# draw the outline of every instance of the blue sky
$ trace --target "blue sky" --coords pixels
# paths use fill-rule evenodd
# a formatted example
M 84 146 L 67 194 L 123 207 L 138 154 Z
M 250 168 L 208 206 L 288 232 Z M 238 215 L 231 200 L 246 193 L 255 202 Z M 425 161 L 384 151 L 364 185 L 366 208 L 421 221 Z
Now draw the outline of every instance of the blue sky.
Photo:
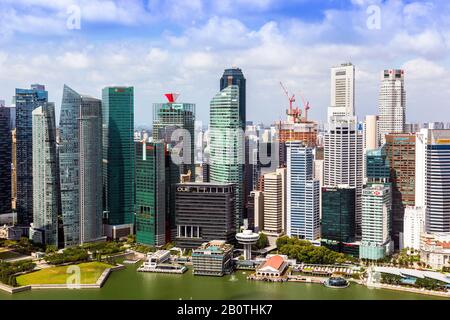
M 441 121 L 450 101 L 450 2 L 443 0 L 427 1 L 373 0 L 157 0 L 0 0 L 2 9 L 0 13 L 0 98 L 10 102 L 15 87 L 28 87 L 30 83 L 43 83 L 48 87 L 50 99 L 60 106 L 63 83 L 82 93 L 100 97 L 102 87 L 109 85 L 135 85 L 135 104 L 136 124 L 150 124 L 152 120 L 151 105 L 164 100 L 163 94 L 167 92 L 181 92 L 180 100 L 197 103 L 198 119 L 207 124 L 209 102 L 219 88 L 219 79 L 224 68 L 234 65 L 241 67 L 247 79 L 247 119 L 269 123 L 284 117 L 284 110 L 287 104 L 278 82 L 283 81 L 290 91 L 303 93 L 312 105 L 310 117 L 320 121 L 324 120 L 329 102 L 330 67 L 350 60 L 356 65 L 356 111 L 359 117 L 377 112 L 380 71 L 386 68 L 405 68 L 408 116 L 409 121 Z M 80 13 L 80 29 L 68 29 L 67 22 L 76 8 Z M 373 7 L 380 10 L 380 29 L 369 28 L 367 23 L 372 17 Z

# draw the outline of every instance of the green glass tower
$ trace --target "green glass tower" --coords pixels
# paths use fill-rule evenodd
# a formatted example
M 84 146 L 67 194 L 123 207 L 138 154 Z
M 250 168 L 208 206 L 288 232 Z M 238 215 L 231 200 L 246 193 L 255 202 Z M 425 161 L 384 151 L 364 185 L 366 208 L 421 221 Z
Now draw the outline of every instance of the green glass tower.
M 103 182 L 104 190 L 103 203 L 108 225 L 132 225 L 134 222 L 134 196 L 135 162 L 134 137 L 134 92 L 133 87 L 105 87 L 102 92 L 102 113 L 103 135 Z
M 143 244 L 155 246 L 164 245 L 166 238 L 166 215 L 165 164 L 165 152 L 164 143 L 160 142 L 154 143 L 147 143 L 144 141 L 135 141 L 136 159 L 136 241 Z
M 180 182 L 180 175 L 191 172 L 191 180 L 195 180 L 194 142 L 195 126 L 195 104 L 189 103 L 180 103 L 176 102 L 177 94 L 165 94 L 169 102 L 163 103 L 157 103 L 153 104 L 153 140 L 157 141 L 161 140 L 166 144 L 169 155 L 166 159 L 166 233 L 166 242 L 174 241 L 176 236 L 175 207 L 175 198 L 174 185 Z M 170 154 L 178 154 L 178 147 L 191 151 L 189 155 L 184 155 L 180 152 L 180 157 L 183 156 L 183 164 L 177 164 L 172 161 Z M 173 134 L 178 129 L 184 129 L 189 138 L 178 141 Z
M 236 206 L 235 211 L 236 231 L 243 223 L 243 205 L 244 199 L 243 195 L 244 185 L 244 166 L 245 162 L 244 153 L 244 133 L 242 129 L 239 111 L 239 87 L 236 85 L 230 85 L 218 93 L 212 100 L 210 104 L 210 178 L 211 182 L 224 183 L 232 183 L 236 185 L 235 192 Z

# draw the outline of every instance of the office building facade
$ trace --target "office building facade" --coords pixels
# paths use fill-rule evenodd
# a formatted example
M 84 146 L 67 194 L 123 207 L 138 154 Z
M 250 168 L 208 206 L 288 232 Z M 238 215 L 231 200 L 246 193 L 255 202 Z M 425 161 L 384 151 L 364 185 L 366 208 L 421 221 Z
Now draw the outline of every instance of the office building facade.
M 96 240 L 102 237 L 103 229 L 102 220 L 103 216 L 102 195 L 102 141 L 102 122 L 101 101 L 91 97 L 80 95 L 65 84 L 63 92 L 60 121 L 60 144 L 59 151 L 62 219 L 64 234 L 64 246 L 72 246 Z
M 320 196 L 320 182 L 313 179 L 313 149 L 309 147 L 305 147 L 302 141 L 287 142 L 287 224 L 287 235 L 311 241 L 317 240 L 320 236 L 320 214 L 319 210 Z
M 393 244 L 391 240 L 391 189 L 389 185 L 381 184 L 378 185 L 374 184 L 374 185 L 364 188 L 363 192 L 362 203 L 361 239 L 360 254 L 360 259 L 379 260 L 390 254 L 393 249 Z
M 415 206 L 415 172 L 416 168 L 415 151 L 416 138 L 415 134 L 405 134 L 400 133 L 396 134 L 389 134 L 385 136 L 386 144 L 386 151 L 390 167 L 390 179 L 392 186 L 392 235 L 396 248 L 398 248 L 401 240 L 401 235 L 404 231 L 404 220 L 405 208 L 411 206 Z
M 378 128 L 380 145 L 385 143 L 385 134 L 400 133 L 405 133 L 406 111 L 406 94 L 404 80 L 404 70 L 383 70 L 381 77 L 381 83 L 379 101 L 379 115 Z
M 134 193 L 135 165 L 134 134 L 134 87 L 107 87 L 102 90 L 102 131 L 103 146 L 102 154 L 103 160 L 102 164 L 103 178 L 103 207 L 107 220 L 107 225 L 132 225 L 134 222 L 134 205 L 135 197 Z
M 357 236 L 360 236 L 361 214 L 361 201 L 363 185 L 363 135 L 358 126 L 354 117 L 335 117 L 328 125 L 324 138 L 324 186 L 331 186 L 346 185 L 355 188 L 355 202 L 356 206 L 355 213 L 355 231 Z
M 176 223 L 177 231 L 176 242 L 178 247 L 191 249 L 199 247 L 202 244 L 214 240 L 221 240 L 230 243 L 234 242 L 236 233 L 234 209 L 235 205 L 235 193 L 233 184 L 219 183 L 181 183 L 176 185 Z
M 243 224 L 244 198 L 244 174 L 245 154 L 244 133 L 240 122 L 239 103 L 239 87 L 235 85 L 230 85 L 217 94 L 212 100 L 210 104 L 210 181 L 217 183 L 233 183 L 235 186 L 235 216 L 236 230 Z
M 401 248 L 407 248 L 416 250 L 420 250 L 421 238 L 422 234 L 425 230 L 425 211 L 423 207 L 409 206 L 405 208 L 404 217 L 404 224 L 403 231 L 402 244 Z
M 446 233 L 450 232 L 450 181 L 449 177 L 450 173 L 450 130 L 446 129 L 442 130 L 422 129 L 417 136 L 416 145 L 416 199 L 415 197 L 416 206 L 423 206 L 426 208 L 425 219 L 426 233 Z
M 330 187 L 324 186 L 322 189 L 322 210 L 321 233 L 321 238 L 326 240 L 335 242 L 339 245 L 343 243 L 352 243 L 355 239 L 355 188 L 343 185 L 335 187 Z
M 330 106 L 328 109 L 328 119 L 338 116 L 355 116 L 355 67 L 350 63 L 346 63 L 335 67 L 331 68 L 331 97 Z
M 166 183 L 165 160 L 165 144 L 161 141 L 149 143 L 144 140 L 135 142 L 136 160 L 136 242 L 153 246 L 160 246 L 166 244 Z

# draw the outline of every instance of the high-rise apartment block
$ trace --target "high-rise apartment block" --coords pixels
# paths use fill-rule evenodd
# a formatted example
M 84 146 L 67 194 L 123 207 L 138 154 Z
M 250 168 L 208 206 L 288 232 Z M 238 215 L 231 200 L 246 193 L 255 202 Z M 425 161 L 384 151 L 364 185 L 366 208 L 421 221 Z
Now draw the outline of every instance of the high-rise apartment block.
M 12 144 L 10 122 L 10 108 L 4 106 L 0 106 L 0 175 L 0 214 L 7 214 L 11 213 L 11 193 L 12 189 L 11 182 Z
M 17 189 L 17 200 L 16 204 L 17 216 L 17 223 L 22 226 L 28 227 L 33 219 L 33 189 L 32 146 L 32 111 L 38 107 L 43 103 L 48 101 L 48 93 L 43 85 L 33 84 L 30 89 L 15 89 L 14 102 L 16 106 L 16 159 Z
M 60 213 L 60 185 L 59 168 L 56 145 L 56 136 L 55 107 L 53 103 L 46 102 L 32 111 L 32 130 L 33 152 L 33 222 L 30 231 L 30 239 L 34 240 L 35 242 L 58 247 L 58 217 Z

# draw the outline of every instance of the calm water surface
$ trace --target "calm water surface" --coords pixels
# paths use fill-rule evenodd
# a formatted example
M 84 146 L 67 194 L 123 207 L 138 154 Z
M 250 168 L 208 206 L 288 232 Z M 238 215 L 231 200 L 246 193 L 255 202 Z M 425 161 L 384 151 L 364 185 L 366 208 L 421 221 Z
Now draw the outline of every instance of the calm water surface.
M 128 265 L 125 270 L 113 272 L 102 289 L 92 289 L 36 290 L 19 293 L 12 295 L 0 291 L 0 300 L 7 299 L 19 300 L 24 299 L 134 299 L 220 299 L 228 300 L 237 299 L 346 299 L 439 299 L 436 297 L 378 289 L 369 289 L 364 286 L 353 284 L 344 289 L 331 289 L 319 284 L 289 283 L 270 283 L 246 280 L 247 272 L 237 272 L 233 275 L 220 278 L 193 276 L 191 270 L 182 275 L 144 273 L 136 272 L 137 265 Z

